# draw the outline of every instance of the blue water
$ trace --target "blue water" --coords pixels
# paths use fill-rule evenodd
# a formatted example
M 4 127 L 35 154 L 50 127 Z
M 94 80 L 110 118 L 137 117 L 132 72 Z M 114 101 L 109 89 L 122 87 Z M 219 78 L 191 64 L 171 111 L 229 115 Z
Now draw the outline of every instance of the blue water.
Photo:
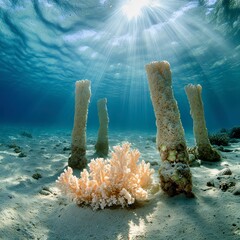
M 91 80 L 91 89 L 92 93 L 88 119 L 88 129 L 98 128 L 98 120 L 96 103 L 99 98 L 106 97 L 108 101 L 108 109 L 110 121 L 110 130 L 143 130 L 155 131 L 155 119 L 149 93 L 148 85 L 144 65 L 155 60 L 166 60 L 170 62 L 172 71 L 174 95 L 178 102 L 183 125 L 186 131 L 192 130 L 192 120 L 189 113 L 189 105 L 184 90 L 184 86 L 190 83 L 202 85 L 205 114 L 208 130 L 213 131 L 222 127 L 229 128 L 240 124 L 240 4 L 238 0 L 210 0 L 188 1 L 180 0 L 138 1 L 138 7 L 134 6 L 134 1 L 96 0 L 81 1 L 73 0 L 66 1 L 52 0 L 0 0 L 0 125 L 38 126 L 62 128 L 71 128 L 73 123 L 74 109 L 74 88 L 76 80 L 85 79 Z M 130 1 L 133 6 L 131 10 L 129 6 Z

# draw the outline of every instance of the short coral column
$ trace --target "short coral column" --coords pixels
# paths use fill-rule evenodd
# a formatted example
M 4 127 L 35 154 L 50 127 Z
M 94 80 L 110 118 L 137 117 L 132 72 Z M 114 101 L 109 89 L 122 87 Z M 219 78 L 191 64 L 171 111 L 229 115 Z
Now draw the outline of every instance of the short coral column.
M 105 98 L 101 99 L 99 99 L 97 103 L 99 120 L 99 125 L 98 136 L 97 141 L 95 146 L 96 152 L 97 155 L 101 157 L 106 157 L 108 154 L 109 149 L 108 136 L 108 125 L 109 121 L 107 109 L 107 99 Z
M 91 81 L 87 80 L 76 81 L 75 96 L 75 105 L 74 124 L 72 132 L 72 138 L 71 155 L 68 161 L 68 165 L 73 168 L 83 169 L 87 165 L 86 152 L 86 127 L 88 112 L 88 107 L 90 100 L 91 93 L 90 88 L 90 82 Z
M 201 93 L 202 93 L 202 87 L 200 84 L 196 85 L 190 84 L 184 87 L 187 95 L 190 106 L 190 111 L 193 121 L 194 134 L 197 146 L 197 154 L 196 154 L 199 159 L 207 161 L 219 161 L 221 158 L 220 154 L 211 146 L 208 136 L 208 132 L 206 127 L 206 123 L 204 114 L 204 110 Z

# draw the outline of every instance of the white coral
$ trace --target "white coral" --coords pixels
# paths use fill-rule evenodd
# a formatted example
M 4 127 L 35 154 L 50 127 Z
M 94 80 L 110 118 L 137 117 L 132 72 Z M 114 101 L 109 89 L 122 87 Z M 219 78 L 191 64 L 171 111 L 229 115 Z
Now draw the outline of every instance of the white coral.
M 88 164 L 89 168 L 89 173 L 85 168 L 81 173 L 80 178 L 73 176 L 73 172 L 70 167 L 61 174 L 57 181 L 57 183 L 63 194 L 67 195 L 76 201 L 77 204 L 84 204 L 91 205 L 94 210 L 99 208 L 104 209 L 106 206 L 119 205 L 123 207 L 132 204 L 137 200 L 146 200 L 148 197 L 148 190 L 152 185 L 153 178 L 152 177 L 154 170 L 150 168 L 150 163 L 146 164 L 143 160 L 140 164 L 137 164 L 139 160 L 140 154 L 138 150 L 130 150 L 130 143 L 125 143 L 121 146 L 114 146 L 111 159 L 105 160 L 101 158 L 94 159 Z

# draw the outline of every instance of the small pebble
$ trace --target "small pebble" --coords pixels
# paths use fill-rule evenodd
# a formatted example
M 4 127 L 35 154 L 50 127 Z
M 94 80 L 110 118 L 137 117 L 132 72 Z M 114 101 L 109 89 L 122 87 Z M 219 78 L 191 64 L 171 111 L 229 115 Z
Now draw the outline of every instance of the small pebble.
M 208 181 L 206 185 L 209 187 L 214 187 L 214 181 Z
M 207 191 L 213 189 L 210 187 L 208 188 L 201 188 L 202 191 Z
M 40 194 L 45 195 L 45 196 L 50 195 L 50 192 L 46 191 L 42 189 L 42 190 L 39 191 Z
M 232 171 L 227 167 L 223 169 L 217 174 L 220 175 L 232 175 Z
M 42 178 L 42 175 L 39 173 L 35 173 L 32 175 L 32 179 L 33 178 L 37 180 L 40 178 Z
M 69 147 L 65 147 L 64 146 L 63 151 L 68 151 L 72 149 Z
M 27 155 L 25 153 L 21 152 L 18 156 L 18 157 L 23 158 L 23 157 L 27 157 Z
M 52 192 L 49 187 L 45 186 L 41 189 L 48 192 L 51 193 L 52 193 Z
M 15 153 L 20 153 L 21 151 L 20 147 L 15 147 L 14 150 Z
M 240 184 L 236 185 L 233 191 L 233 195 L 240 195 Z
M 151 166 L 155 166 L 159 164 L 158 163 L 157 161 L 152 161 L 154 162 L 150 162 Z

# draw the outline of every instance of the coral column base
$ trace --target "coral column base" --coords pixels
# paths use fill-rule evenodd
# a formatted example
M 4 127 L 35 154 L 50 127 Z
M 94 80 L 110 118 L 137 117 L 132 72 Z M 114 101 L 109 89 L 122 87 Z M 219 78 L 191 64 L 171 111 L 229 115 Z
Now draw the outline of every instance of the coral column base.
M 201 145 L 197 147 L 197 158 L 198 158 L 204 161 L 216 162 L 221 160 L 221 156 L 217 150 L 215 149 L 209 144 L 210 145 Z
M 81 170 L 85 168 L 87 165 L 87 159 L 85 155 L 86 154 L 86 150 L 75 146 L 72 146 L 72 153 L 68 160 L 68 166 L 72 168 L 76 168 Z
M 98 141 L 95 146 L 96 152 L 99 157 L 106 157 L 108 154 L 109 149 L 108 142 L 109 141 L 101 142 L 100 142 Z
M 192 177 L 189 166 L 187 164 L 178 162 L 178 163 L 173 162 L 171 163 L 167 161 L 163 161 L 161 165 L 160 169 L 159 169 L 161 186 L 162 190 L 168 194 L 170 196 L 174 196 L 178 194 L 183 193 L 188 197 L 194 197 L 194 195 L 192 192 Z

